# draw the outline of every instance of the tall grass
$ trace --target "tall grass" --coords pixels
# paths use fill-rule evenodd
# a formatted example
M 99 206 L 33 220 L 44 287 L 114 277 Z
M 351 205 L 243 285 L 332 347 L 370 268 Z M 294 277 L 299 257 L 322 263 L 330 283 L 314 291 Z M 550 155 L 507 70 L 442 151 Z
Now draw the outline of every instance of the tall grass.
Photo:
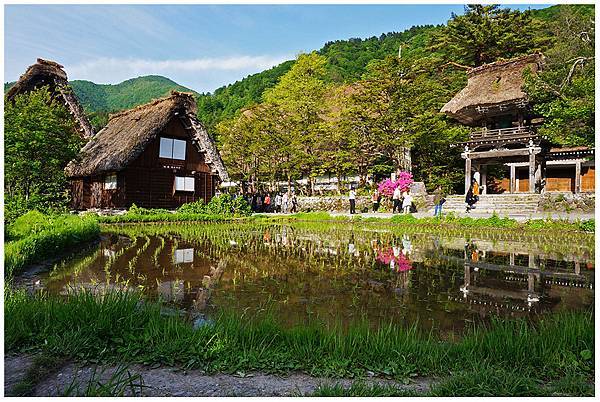
M 38 262 L 44 259 L 64 252 L 81 243 L 90 241 L 99 236 L 100 229 L 96 220 L 90 217 L 81 217 L 73 215 L 44 215 L 36 211 L 32 211 L 20 217 L 7 229 L 9 241 L 5 245 L 5 275 L 9 277 L 19 273 L 28 265 Z
M 21 291 L 7 290 L 5 298 L 5 346 L 7 351 L 36 347 L 52 353 L 76 357 L 149 364 L 156 363 L 202 369 L 212 372 L 241 372 L 253 370 L 275 373 L 303 371 L 313 375 L 334 376 L 364 376 L 368 371 L 394 378 L 404 378 L 414 375 L 446 375 L 452 372 L 469 370 L 478 365 L 554 378 L 571 373 L 589 373 L 593 368 L 594 333 L 592 312 L 562 313 L 544 318 L 534 325 L 523 320 L 493 321 L 488 327 L 473 329 L 457 342 L 443 341 L 433 334 L 389 325 L 376 330 L 361 325 L 342 331 L 322 326 L 317 323 L 291 328 L 282 328 L 270 316 L 247 318 L 231 313 L 223 313 L 215 318 L 214 324 L 195 329 L 181 317 L 162 317 L 159 305 L 141 301 L 139 295 L 128 293 L 109 293 L 99 298 L 87 293 L 73 294 L 65 298 L 38 295 L 30 296 Z

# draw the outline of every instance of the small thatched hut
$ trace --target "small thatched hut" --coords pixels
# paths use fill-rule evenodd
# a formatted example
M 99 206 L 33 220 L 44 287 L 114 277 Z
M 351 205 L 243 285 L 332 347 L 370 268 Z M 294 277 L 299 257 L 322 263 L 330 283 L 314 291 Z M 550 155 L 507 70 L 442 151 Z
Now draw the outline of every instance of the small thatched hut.
M 64 103 L 66 107 L 77 123 L 82 137 L 89 140 L 94 134 L 93 129 L 76 97 L 68 83 L 67 75 L 63 68 L 63 66 L 55 62 L 38 58 L 36 64 L 31 65 L 13 86 L 8 91 L 6 95 L 7 101 L 12 101 L 18 95 L 30 92 L 44 86 L 48 87 L 54 98 Z
M 78 159 L 71 162 L 65 170 L 72 184 L 72 206 L 76 209 L 103 208 L 126 208 L 133 205 L 150 208 L 174 208 L 186 203 L 202 199 L 208 202 L 214 195 L 217 182 L 229 180 L 227 172 L 214 143 L 203 126 L 196 118 L 196 104 L 191 94 L 174 92 L 169 96 L 111 116 L 107 126 L 84 146 Z

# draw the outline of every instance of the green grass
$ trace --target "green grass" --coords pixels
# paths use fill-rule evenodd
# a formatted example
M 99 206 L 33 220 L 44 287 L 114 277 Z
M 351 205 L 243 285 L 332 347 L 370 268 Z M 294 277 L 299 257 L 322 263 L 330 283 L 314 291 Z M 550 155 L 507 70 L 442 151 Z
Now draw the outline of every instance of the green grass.
M 383 397 L 416 396 L 439 397 L 439 396 L 472 397 L 509 396 L 513 397 L 534 396 L 594 396 L 594 387 L 591 376 L 583 374 L 570 374 L 558 379 L 546 382 L 534 374 L 520 371 L 485 367 L 479 367 L 474 370 L 458 372 L 439 380 L 433 382 L 429 389 L 419 392 L 413 388 L 390 384 L 367 384 L 361 380 L 353 382 L 350 387 L 345 387 L 338 383 L 322 385 L 309 396 L 332 397 Z
M 98 237 L 100 233 L 100 228 L 96 220 L 91 217 L 81 217 L 73 215 L 44 215 L 36 211 L 31 211 L 17 219 L 12 225 L 7 228 L 7 237 L 9 241 L 5 243 L 4 259 L 5 257 L 5 276 L 10 277 L 19 273 L 28 265 L 39 262 L 46 258 L 58 255 L 65 252 L 82 243 L 88 242 Z
M 129 223 L 162 222 L 221 222 L 231 220 L 233 217 L 226 217 L 219 215 L 188 213 L 172 213 L 167 211 L 158 213 L 148 214 L 127 213 L 122 215 L 102 216 L 97 216 L 96 218 L 99 223 Z
M 359 215 L 350 217 L 345 215 L 333 216 L 327 212 L 304 212 L 285 216 L 277 215 L 257 214 L 253 218 L 257 220 L 278 221 L 312 221 L 361 222 L 388 222 L 402 226 L 415 226 L 432 228 L 441 227 L 486 228 L 521 229 L 529 231 L 552 230 L 561 230 L 591 232 L 595 231 L 595 219 L 571 222 L 566 220 L 536 219 L 526 221 L 521 223 L 514 219 L 506 217 L 502 218 L 495 214 L 487 218 L 458 217 L 452 214 L 447 214 L 442 217 L 426 217 L 418 218 L 411 214 L 403 214 L 395 215 L 390 218 L 380 217 L 363 217 Z
M 286 373 L 300 371 L 316 376 L 341 377 L 364 377 L 369 372 L 396 379 L 433 375 L 446 376 L 456 372 L 472 371 L 476 367 L 492 368 L 497 370 L 514 371 L 546 381 L 556 380 L 567 375 L 593 375 L 594 328 L 593 312 L 561 313 L 542 318 L 534 326 L 523 320 L 494 321 L 487 327 L 472 328 L 459 341 L 444 341 L 431 334 L 389 325 L 373 331 L 365 325 L 352 326 L 346 331 L 325 327 L 316 323 L 290 328 L 280 327 L 270 315 L 249 318 L 230 313 L 221 313 L 212 325 L 196 330 L 182 318 L 161 316 L 159 304 L 140 302 L 140 296 L 129 293 L 109 293 L 99 298 L 87 293 L 74 294 L 65 298 L 28 294 L 10 289 L 5 292 L 5 349 L 10 352 L 38 349 L 50 354 L 94 361 L 161 364 L 228 373 L 259 371 L 270 373 Z

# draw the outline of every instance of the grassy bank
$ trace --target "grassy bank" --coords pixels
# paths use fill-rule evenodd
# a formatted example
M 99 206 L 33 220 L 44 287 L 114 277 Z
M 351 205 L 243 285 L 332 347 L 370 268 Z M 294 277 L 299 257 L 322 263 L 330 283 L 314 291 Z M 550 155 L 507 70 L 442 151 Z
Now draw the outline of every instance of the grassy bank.
M 523 229 L 528 231 L 555 230 L 580 231 L 593 233 L 595 229 L 595 220 L 593 219 L 572 222 L 565 220 L 539 219 L 532 219 L 522 222 L 506 217 L 502 218 L 495 214 L 487 218 L 459 217 L 453 214 L 446 214 L 442 217 L 426 217 L 418 218 L 412 215 L 396 215 L 390 218 L 384 217 L 367 217 L 355 216 L 351 217 L 343 215 L 333 216 L 327 212 L 304 212 L 290 215 L 278 215 L 258 214 L 252 218 L 270 221 L 324 221 L 347 222 L 376 222 L 396 224 L 400 226 L 441 227 L 486 228 Z
M 223 313 L 211 324 L 196 330 L 182 318 L 161 316 L 159 304 L 141 303 L 138 295 L 113 292 L 99 299 L 87 293 L 70 296 L 66 299 L 50 296 L 30 296 L 21 291 L 7 290 L 5 297 L 5 347 L 8 352 L 37 350 L 54 355 L 97 361 L 172 365 L 190 369 L 195 368 L 213 372 L 242 373 L 252 371 L 275 373 L 302 371 L 315 376 L 344 377 L 361 377 L 372 373 L 402 380 L 416 376 L 445 376 L 490 369 L 518 372 L 520 376 L 538 381 L 552 381 L 566 376 L 593 377 L 593 361 L 594 339 L 593 313 L 562 313 L 544 318 L 534 325 L 521 320 L 495 321 L 487 328 L 474 328 L 458 341 L 442 341 L 433 334 L 425 334 L 392 326 L 385 326 L 375 331 L 365 326 L 352 327 L 346 333 L 316 324 L 286 329 L 267 316 L 249 319 L 232 314 Z
M 5 276 L 9 277 L 18 274 L 28 265 L 39 262 L 47 258 L 59 255 L 80 244 L 91 241 L 99 236 L 100 228 L 97 221 L 89 216 L 84 218 L 73 215 L 45 215 L 36 211 L 32 211 L 20 217 L 6 229 L 5 256 Z

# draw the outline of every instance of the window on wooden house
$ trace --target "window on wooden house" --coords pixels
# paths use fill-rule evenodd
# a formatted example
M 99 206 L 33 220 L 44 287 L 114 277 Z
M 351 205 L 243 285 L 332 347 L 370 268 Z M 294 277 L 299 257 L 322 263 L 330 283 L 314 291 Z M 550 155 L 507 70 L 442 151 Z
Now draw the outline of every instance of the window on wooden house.
M 164 158 L 181 160 L 185 160 L 186 150 L 186 141 L 169 138 L 160 137 L 160 142 L 159 157 Z
M 178 191 L 185 191 L 194 192 L 195 188 L 195 182 L 194 177 L 184 177 L 176 176 L 175 179 L 175 190 Z
M 117 174 L 109 174 L 105 176 L 104 189 L 106 190 L 112 190 L 117 189 Z

